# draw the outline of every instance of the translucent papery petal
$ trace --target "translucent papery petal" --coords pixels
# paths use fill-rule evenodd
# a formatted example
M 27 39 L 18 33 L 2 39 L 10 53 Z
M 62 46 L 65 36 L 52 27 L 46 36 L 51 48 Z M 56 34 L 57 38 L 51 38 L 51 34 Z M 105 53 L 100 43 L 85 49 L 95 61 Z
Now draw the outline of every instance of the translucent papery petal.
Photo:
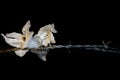
M 52 26 L 52 31 L 53 33 L 57 33 L 57 29 L 56 31 L 55 26 L 54 24 L 50 25 Z
M 42 32 L 39 36 L 42 41 L 43 39 L 44 41 L 45 37 L 47 37 L 47 30 L 46 32 Z
M 15 54 L 20 57 L 22 57 L 30 50 L 17 50 L 16 52 L 15 50 Z
M 50 45 L 50 40 L 48 39 L 46 39 L 42 41 L 42 45 L 44 46 L 48 46 L 49 43 Z
M 54 33 L 57 33 L 57 30 L 55 30 L 54 26 L 55 28 L 54 24 L 50 24 L 46 26 L 48 29 L 50 31 Z
M 50 36 L 49 35 L 51 43 L 56 43 L 55 39 L 52 33 L 52 32 L 49 34 Z
M 34 37 L 39 43 L 45 46 L 48 46 L 48 44 L 50 44 L 50 43 L 56 43 L 55 38 L 54 38 L 53 33 L 57 33 L 57 31 L 55 30 L 55 28 L 54 28 L 54 24 L 49 24 L 49 25 L 47 25 L 39 29 L 38 33 Z M 52 32 L 54 32 L 52 33 Z
M 45 46 L 46 46 L 51 43 L 56 43 L 55 39 L 52 32 L 46 31 L 47 32 L 43 32 L 40 36 L 39 34 L 40 39 L 39 37 L 40 40 L 38 40 L 42 42 L 40 43 Z
M 10 33 L 6 34 L 6 37 L 9 37 L 17 39 L 18 38 L 22 36 L 22 34 L 14 32 L 12 33 Z
M 47 26 L 49 25 L 44 25 L 46 26 L 41 27 L 38 32 L 37 35 L 41 35 L 42 33 L 47 31 L 51 29 Z
M 40 46 L 37 41 L 33 38 L 31 38 L 29 45 L 28 43 L 28 48 L 38 48 Z
M 54 24 L 49 24 L 47 25 L 46 25 L 39 29 L 38 34 L 38 35 L 45 31 L 49 31 L 55 33 L 57 33 L 57 29 L 56 31 L 55 28 Z
M 21 43 L 17 40 L 19 39 L 8 38 L 3 34 L 1 34 L 5 40 L 5 42 L 11 46 L 16 47 L 20 47 Z
M 23 27 L 22 30 L 23 35 L 24 33 L 25 35 L 27 30 L 28 32 L 31 25 L 30 21 L 29 19 Z
M 46 56 L 48 52 L 48 49 L 43 50 L 37 49 L 32 49 L 31 51 L 32 53 L 36 53 L 40 59 L 43 59 L 41 60 L 46 61 Z

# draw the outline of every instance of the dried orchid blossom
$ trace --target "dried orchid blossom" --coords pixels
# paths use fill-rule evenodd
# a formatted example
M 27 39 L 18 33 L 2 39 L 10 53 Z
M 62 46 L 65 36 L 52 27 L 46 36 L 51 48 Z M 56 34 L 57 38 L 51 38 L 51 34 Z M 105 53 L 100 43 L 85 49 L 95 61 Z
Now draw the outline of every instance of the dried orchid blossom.
M 5 42 L 11 46 L 18 48 L 21 48 L 21 50 L 16 50 L 15 53 L 17 56 L 22 57 L 30 50 L 28 49 L 31 49 L 30 51 L 37 54 L 42 60 L 46 61 L 47 49 L 44 50 L 36 49 L 42 46 L 47 46 L 52 43 L 55 43 L 56 42 L 54 38 L 53 33 L 57 33 L 57 32 L 54 27 L 54 24 L 50 24 L 43 27 L 39 29 L 38 34 L 37 34 L 33 37 L 34 32 L 33 31 L 29 31 L 30 26 L 31 27 L 30 21 L 29 19 L 23 27 L 22 32 L 23 34 L 18 33 L 14 32 L 6 34 L 7 35 L 1 34 L 5 40 Z M 27 49 L 25 49 L 26 47 Z

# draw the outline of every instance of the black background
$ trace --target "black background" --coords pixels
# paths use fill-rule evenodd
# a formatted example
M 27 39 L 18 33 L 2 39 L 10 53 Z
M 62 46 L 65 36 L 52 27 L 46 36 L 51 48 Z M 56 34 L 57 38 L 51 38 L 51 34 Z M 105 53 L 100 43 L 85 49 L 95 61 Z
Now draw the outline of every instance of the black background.
M 97 3 L 89 2 L 72 2 L 68 1 L 68 2 L 56 2 L 51 3 L 47 2 L 42 3 L 34 2 L 19 2 L 7 5 L 7 4 L 2 6 L 1 8 L 0 19 L 0 33 L 4 33 L 4 34 L 12 32 L 17 32 L 21 33 L 21 29 L 28 19 L 29 20 L 31 21 L 31 26 L 30 30 L 35 32 L 36 34 L 40 27 L 41 27 L 48 24 L 54 23 L 55 27 L 58 32 L 57 34 L 54 34 L 56 40 L 56 44 L 67 44 L 71 41 L 72 44 L 102 44 L 102 40 L 106 41 L 104 42 L 112 41 L 111 45 L 109 46 L 116 47 L 120 47 L 119 36 L 119 15 L 118 6 L 113 3 L 103 2 L 102 3 L 96 2 Z M 94 51 L 89 51 L 82 49 L 53 49 L 51 50 L 50 50 L 47 56 L 47 61 L 45 62 L 40 59 L 34 54 L 30 52 L 28 52 L 25 56 L 21 58 L 15 55 L 14 52 L 6 53 L 1 53 L 0 56 L 0 64 L 34 64 L 51 66 L 51 65 L 64 67 L 65 66 L 69 66 L 73 65 L 76 66 L 85 64 L 89 65 L 94 64 L 120 64 L 120 54 L 118 53 L 106 53 Z M 7 45 L 1 35 L 0 37 L 0 49 L 8 49 L 12 47 L 8 45 Z

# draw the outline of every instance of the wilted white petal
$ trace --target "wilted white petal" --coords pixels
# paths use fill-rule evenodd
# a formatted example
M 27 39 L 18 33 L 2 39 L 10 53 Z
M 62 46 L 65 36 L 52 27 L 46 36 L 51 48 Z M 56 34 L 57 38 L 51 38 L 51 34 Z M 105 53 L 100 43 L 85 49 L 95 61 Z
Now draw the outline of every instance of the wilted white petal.
M 47 49 L 45 50 L 35 49 L 31 49 L 33 50 L 29 50 L 33 53 L 36 53 L 40 59 L 43 59 L 41 60 L 46 61 L 46 57 L 48 50 Z
M 50 45 L 50 39 L 48 38 L 43 40 L 42 41 L 42 45 L 47 46 L 48 46 L 49 43 Z
M 54 24 L 50 24 L 46 26 L 51 32 L 56 33 L 57 33 L 57 30 L 55 30 L 54 26 L 55 28 Z
M 54 37 L 52 33 L 53 31 L 53 33 L 57 33 L 57 32 L 54 27 L 54 24 L 51 24 L 47 25 L 39 29 L 38 33 L 34 36 L 35 39 L 44 46 L 48 46 L 48 44 L 53 43 L 55 43 L 56 42 Z
M 25 35 L 27 30 L 28 32 L 31 25 L 30 21 L 29 19 L 23 27 L 22 31 L 23 35 L 24 33 Z
M 37 54 L 39 58 L 43 60 L 44 61 L 46 61 L 46 55 Z
M 15 54 L 20 57 L 22 57 L 30 50 L 17 50 L 16 52 L 15 50 Z
M 19 40 L 18 39 L 12 38 L 8 38 L 3 34 L 1 34 L 5 40 L 5 42 L 11 46 L 16 47 L 20 47 L 21 43 L 17 41 Z
M 47 51 L 42 51 L 37 54 L 39 58 L 43 60 L 43 61 L 47 61 L 46 60 Z
M 47 31 L 44 31 L 39 35 L 41 40 L 44 40 L 48 35 Z
M 38 42 L 33 38 L 31 38 L 29 45 L 28 43 L 28 48 L 38 48 L 40 46 Z
M 57 33 L 57 32 L 54 27 L 55 27 L 54 24 L 50 24 L 48 25 L 43 26 L 45 27 L 40 28 L 37 34 L 37 35 L 41 35 L 43 32 L 48 31 L 55 33 Z
M 22 36 L 22 34 L 14 32 L 10 33 L 8 33 L 7 32 L 6 37 L 14 38 L 16 39 L 21 36 Z
M 54 36 L 53 35 L 51 31 L 49 35 L 51 43 L 56 43 Z

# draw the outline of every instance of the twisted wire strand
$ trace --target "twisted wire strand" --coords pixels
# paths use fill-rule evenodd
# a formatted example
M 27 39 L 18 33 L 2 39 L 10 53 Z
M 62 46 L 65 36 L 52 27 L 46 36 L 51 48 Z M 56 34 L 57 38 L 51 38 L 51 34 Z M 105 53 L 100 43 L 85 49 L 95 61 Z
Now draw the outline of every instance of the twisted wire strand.
M 76 48 L 88 50 L 100 51 L 105 52 L 116 53 L 120 53 L 120 49 L 118 48 L 114 48 L 103 45 L 50 45 L 46 47 L 32 48 L 24 48 L 24 50 L 27 49 L 37 49 L 41 50 L 46 49 L 52 49 L 61 48 L 65 48 L 69 49 L 72 48 Z M 0 53 L 3 53 L 10 52 L 18 50 L 23 50 L 20 48 L 12 48 L 10 49 L 6 49 L 0 50 Z

